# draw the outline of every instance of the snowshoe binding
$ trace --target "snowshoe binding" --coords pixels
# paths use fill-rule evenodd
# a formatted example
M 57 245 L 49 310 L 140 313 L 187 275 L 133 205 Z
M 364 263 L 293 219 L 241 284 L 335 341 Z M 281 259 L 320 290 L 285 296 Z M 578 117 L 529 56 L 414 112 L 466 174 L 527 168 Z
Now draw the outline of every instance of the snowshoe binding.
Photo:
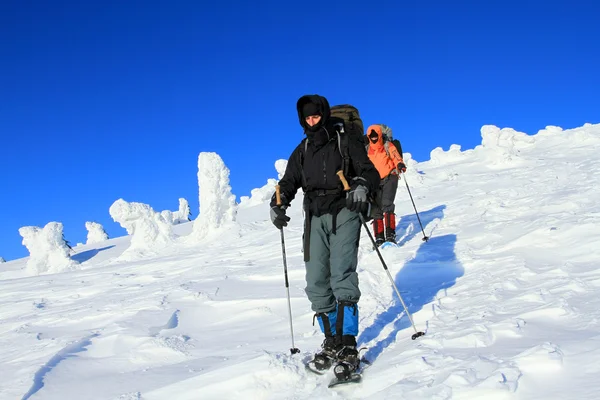
M 322 350 L 314 355 L 313 359 L 306 363 L 306 367 L 312 371 L 318 374 L 325 374 L 331 367 L 336 359 L 337 350 L 335 340 L 333 337 L 326 337 L 322 345 Z
M 359 353 L 355 346 L 344 346 L 337 354 L 337 362 L 333 370 L 335 378 L 330 382 L 329 387 L 335 386 L 344 383 L 356 383 L 361 381 L 362 377 L 359 370 L 361 361 L 359 357 Z

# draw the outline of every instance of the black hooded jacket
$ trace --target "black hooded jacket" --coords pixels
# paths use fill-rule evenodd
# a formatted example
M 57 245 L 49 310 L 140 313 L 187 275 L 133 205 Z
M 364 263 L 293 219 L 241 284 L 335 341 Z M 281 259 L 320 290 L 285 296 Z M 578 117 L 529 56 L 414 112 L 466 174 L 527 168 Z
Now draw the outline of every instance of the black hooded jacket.
M 326 98 L 318 95 L 308 95 L 300 98 L 297 104 L 297 108 L 300 124 L 304 129 L 308 142 L 307 147 L 304 140 L 298 145 L 289 158 L 285 173 L 279 183 L 283 199 L 289 204 L 294 198 L 298 190 L 301 186 L 305 193 L 305 208 L 311 215 L 320 216 L 327 213 L 338 213 L 345 205 L 345 195 L 342 184 L 337 173 L 342 167 L 342 157 L 338 143 L 338 137 L 330 117 L 330 107 Z M 378 188 L 380 181 L 379 174 L 369 158 L 362 139 L 354 138 L 349 138 L 348 147 L 350 162 L 347 179 L 352 184 L 352 177 L 358 177 L 365 178 L 362 182 L 373 195 Z M 322 115 L 319 127 L 316 131 L 309 129 L 302 114 L 302 110 L 307 101 L 318 105 Z M 274 199 L 271 205 L 275 204 Z

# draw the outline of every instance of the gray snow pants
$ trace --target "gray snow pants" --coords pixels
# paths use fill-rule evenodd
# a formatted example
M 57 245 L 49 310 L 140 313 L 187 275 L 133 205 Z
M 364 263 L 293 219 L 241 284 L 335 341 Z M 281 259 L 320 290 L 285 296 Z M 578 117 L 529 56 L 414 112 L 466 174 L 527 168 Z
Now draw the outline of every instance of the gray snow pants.
M 371 215 L 374 219 L 384 219 L 384 213 L 389 213 L 393 214 L 395 210 L 395 205 L 394 203 L 398 186 L 399 176 L 394 174 L 391 174 L 381 180 L 380 185 L 375 198 L 375 203 L 372 208 Z
M 361 224 L 358 213 L 343 208 L 336 216 L 336 234 L 332 234 L 332 214 L 326 214 L 319 217 L 312 216 L 310 226 L 310 234 L 309 241 L 310 255 L 309 260 L 305 262 L 306 272 L 306 281 L 307 285 L 305 291 L 312 306 L 312 310 L 318 313 L 335 310 L 337 301 L 345 300 L 354 302 L 358 302 L 361 295 L 358 284 L 358 275 L 356 271 Z

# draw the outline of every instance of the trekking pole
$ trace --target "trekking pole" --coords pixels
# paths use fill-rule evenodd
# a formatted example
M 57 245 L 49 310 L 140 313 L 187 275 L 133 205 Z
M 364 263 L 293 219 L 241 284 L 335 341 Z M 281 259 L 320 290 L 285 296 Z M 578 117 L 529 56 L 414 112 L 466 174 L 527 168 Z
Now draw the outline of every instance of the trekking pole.
M 405 174 L 401 174 L 404 175 L 404 179 L 411 201 L 417 217 L 419 223 L 423 234 L 423 236 L 422 240 L 424 241 L 428 241 L 429 237 L 425 235 L 424 229 L 422 224 L 416 207 L 407 181 L 406 178 Z
M 284 268 L 285 284 L 287 293 L 287 297 L 290 327 L 292 347 L 291 347 L 290 351 L 292 355 L 297 353 L 301 353 L 299 349 L 295 347 L 294 342 L 294 336 L 292 320 L 291 302 L 290 297 L 288 275 L 287 270 L 287 266 L 285 244 L 283 228 L 280 229 L 281 235 L 281 240 L 283 263 Z M 276 201 L 278 206 L 281 206 L 280 186 L 278 184 L 276 187 Z
M 414 340 L 421 336 L 425 335 L 425 333 L 417 330 L 412 317 L 406 306 L 400 293 L 379 250 L 376 244 L 375 240 L 372 235 L 366 224 L 366 222 L 362 214 L 359 211 L 359 217 L 369 237 L 382 264 L 403 307 L 406 313 L 415 332 L 411 337 L 413 341 Z M 345 191 L 351 190 L 348 183 L 343 174 L 343 171 L 338 171 L 337 173 L 341 180 Z

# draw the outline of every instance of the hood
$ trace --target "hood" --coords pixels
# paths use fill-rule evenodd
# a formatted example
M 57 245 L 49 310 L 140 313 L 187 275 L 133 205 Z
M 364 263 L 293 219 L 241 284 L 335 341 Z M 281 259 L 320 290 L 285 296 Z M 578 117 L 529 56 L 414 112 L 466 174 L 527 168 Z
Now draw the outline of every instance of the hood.
M 377 133 L 378 137 L 378 141 L 376 143 L 372 143 L 369 139 L 369 146 L 378 147 L 383 147 L 383 138 L 382 129 L 380 125 L 376 124 L 369 126 L 366 131 L 366 135 L 368 138 L 371 134 L 372 129 L 373 130 Z
M 322 113 L 321 126 L 325 126 L 329 118 L 331 113 L 330 108 L 328 101 L 325 97 L 316 94 L 314 95 L 305 95 L 300 98 L 297 102 L 297 111 L 299 119 L 300 124 L 306 131 L 306 123 L 302 115 L 302 110 L 305 104 L 312 103 L 318 105 Z

